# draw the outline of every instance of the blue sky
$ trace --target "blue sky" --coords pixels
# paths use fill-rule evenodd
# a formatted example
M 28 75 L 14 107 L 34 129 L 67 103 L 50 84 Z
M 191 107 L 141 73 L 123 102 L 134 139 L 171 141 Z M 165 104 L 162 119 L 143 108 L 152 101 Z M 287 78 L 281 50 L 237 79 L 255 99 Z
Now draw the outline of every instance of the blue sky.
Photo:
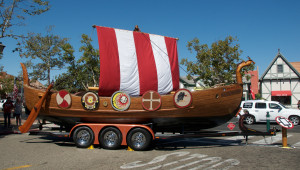
M 300 61 L 300 1 L 294 0 L 289 0 L 285 1 L 279 0 L 189 0 L 182 1 L 178 0 L 154 0 L 150 1 L 140 0 L 132 0 L 124 1 L 110 0 L 103 1 L 97 0 L 86 0 L 82 1 L 68 0 L 53 0 L 50 2 L 51 10 L 39 16 L 29 17 L 25 20 L 26 26 L 18 27 L 14 27 L 13 31 L 16 32 L 29 33 L 27 32 L 45 33 L 47 26 L 54 25 L 53 34 L 60 35 L 61 37 L 70 38 L 70 42 L 76 50 L 75 54 L 78 59 L 81 55 L 79 52 L 80 42 L 82 33 L 92 36 L 94 46 L 98 49 L 97 35 L 95 30 L 93 30 L 92 25 L 104 26 L 122 29 L 133 30 L 134 26 L 138 25 L 143 32 L 179 38 L 178 45 L 179 61 L 183 58 L 188 58 L 192 61 L 196 53 L 190 53 L 186 46 L 189 41 L 196 37 L 203 43 L 210 44 L 218 40 L 223 39 L 229 35 L 236 36 L 239 40 L 240 48 L 243 52 L 241 58 L 246 59 L 248 55 L 254 60 L 259 69 L 259 74 L 262 75 L 277 53 L 279 48 L 283 56 L 290 62 Z M 4 55 L 0 62 L 6 72 L 16 76 L 21 71 L 20 62 L 26 61 L 26 59 L 21 59 L 17 53 L 11 53 L 16 46 L 16 41 L 10 39 L 4 38 L 0 40 L 6 47 L 4 51 Z M 63 71 L 54 71 L 51 78 Z M 181 76 L 185 75 L 184 71 L 180 70 Z

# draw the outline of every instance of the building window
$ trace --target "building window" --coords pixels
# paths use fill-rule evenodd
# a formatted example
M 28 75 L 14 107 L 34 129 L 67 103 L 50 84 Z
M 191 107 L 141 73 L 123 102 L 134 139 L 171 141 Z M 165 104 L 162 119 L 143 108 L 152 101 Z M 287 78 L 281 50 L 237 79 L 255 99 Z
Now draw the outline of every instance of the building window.
M 283 65 L 279 64 L 281 65 L 277 65 L 277 73 L 283 73 Z
M 283 104 L 284 105 L 291 105 L 291 96 L 272 96 L 271 99 L 271 101 L 277 101 Z

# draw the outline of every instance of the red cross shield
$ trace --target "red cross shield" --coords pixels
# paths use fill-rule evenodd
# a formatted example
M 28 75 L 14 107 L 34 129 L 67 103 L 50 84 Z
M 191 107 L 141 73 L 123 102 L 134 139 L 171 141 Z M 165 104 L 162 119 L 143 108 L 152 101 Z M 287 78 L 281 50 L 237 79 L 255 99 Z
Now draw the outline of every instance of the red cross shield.
M 161 98 L 160 94 L 155 91 L 150 90 L 143 94 L 142 98 L 142 102 L 143 108 L 149 111 L 154 111 L 159 109 L 161 105 Z

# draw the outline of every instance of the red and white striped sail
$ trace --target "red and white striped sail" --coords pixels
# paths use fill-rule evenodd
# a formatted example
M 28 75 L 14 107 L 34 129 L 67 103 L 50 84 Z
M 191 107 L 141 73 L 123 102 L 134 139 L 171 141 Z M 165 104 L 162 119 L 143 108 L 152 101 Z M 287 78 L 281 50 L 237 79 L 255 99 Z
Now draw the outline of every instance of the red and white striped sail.
M 173 90 L 177 90 L 179 87 L 179 70 L 178 65 L 177 42 L 175 38 L 166 37 L 162 36 L 118 29 L 96 26 L 97 30 L 99 44 L 100 58 L 100 72 L 99 95 L 104 96 L 111 96 L 114 92 L 119 90 L 127 92 L 129 95 L 136 96 L 144 94 L 147 90 L 154 90 L 161 94 L 166 94 Z

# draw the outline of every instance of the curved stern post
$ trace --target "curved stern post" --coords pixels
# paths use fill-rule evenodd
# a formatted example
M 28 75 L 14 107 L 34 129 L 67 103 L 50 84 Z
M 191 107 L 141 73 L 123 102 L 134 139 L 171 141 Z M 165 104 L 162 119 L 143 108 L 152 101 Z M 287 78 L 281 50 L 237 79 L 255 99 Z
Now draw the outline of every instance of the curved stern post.
M 22 63 L 20 63 L 22 68 L 23 74 L 23 81 L 24 85 L 29 85 L 29 81 L 28 74 L 26 66 Z
M 53 86 L 52 82 L 48 87 L 46 91 L 44 93 L 42 97 L 38 102 L 38 103 L 35 104 L 33 109 L 31 111 L 26 121 L 23 125 L 19 127 L 19 129 L 21 133 L 25 133 L 28 132 L 28 131 L 32 125 L 34 121 L 39 113 L 41 109 L 42 105 L 46 99 L 49 94 L 50 91 Z
M 250 59 L 252 58 L 248 57 L 248 61 L 244 61 L 237 66 L 236 73 L 236 79 L 237 83 L 241 85 L 243 84 L 242 80 L 242 76 L 241 71 L 243 67 L 251 65 L 252 63 L 255 64 L 255 62 Z
M 26 121 L 23 125 L 19 127 L 19 129 L 21 133 L 25 133 L 29 130 L 33 123 L 39 113 L 41 109 L 42 105 L 46 99 L 49 94 L 51 89 L 52 89 L 53 85 L 53 83 L 51 83 L 48 87 L 46 91 L 43 94 L 41 100 L 40 98 L 36 104 L 35 102 L 35 104 L 31 111 L 29 116 Z M 29 82 L 27 69 L 23 63 L 21 63 L 22 68 L 23 72 L 23 77 L 24 85 L 25 85 L 29 86 Z

